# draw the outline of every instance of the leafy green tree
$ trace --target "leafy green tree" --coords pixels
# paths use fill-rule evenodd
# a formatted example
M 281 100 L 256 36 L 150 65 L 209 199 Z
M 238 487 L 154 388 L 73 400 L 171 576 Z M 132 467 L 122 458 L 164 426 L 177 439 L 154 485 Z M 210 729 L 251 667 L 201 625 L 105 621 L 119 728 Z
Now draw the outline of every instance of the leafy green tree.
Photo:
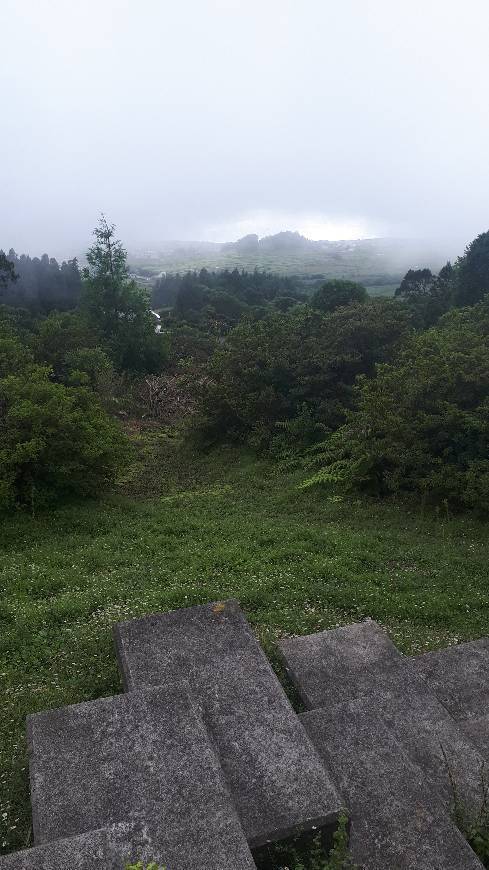
M 456 278 L 456 271 L 449 260 L 440 270 L 434 281 L 431 291 L 431 297 L 444 309 L 443 314 L 453 305 L 453 300 Z
M 31 311 L 25 308 L 14 307 L 6 304 L 0 304 L 0 333 L 6 330 L 10 332 L 12 331 L 23 340 L 25 344 L 29 343 L 35 328 L 35 317 Z
M 454 279 L 454 269 L 449 261 L 435 276 L 428 268 L 408 271 L 396 291 L 395 296 L 408 304 L 413 314 L 413 321 L 418 328 L 424 329 L 433 326 L 446 311 L 453 306 Z
M 277 296 L 274 300 L 274 305 L 278 310 L 283 312 L 287 311 L 291 308 L 298 304 L 298 300 L 294 297 L 282 296 Z
M 459 307 L 477 304 L 489 291 L 489 231 L 481 234 L 467 247 L 463 257 L 458 260 L 456 270 L 456 283 L 454 295 L 454 304 Z
M 153 290 L 153 304 L 157 307 L 164 307 L 174 305 L 174 312 L 177 317 L 197 323 L 209 300 L 209 291 L 227 293 L 248 307 L 262 307 L 275 300 L 278 296 L 287 297 L 297 302 L 304 301 L 306 297 L 299 289 L 298 279 L 256 269 L 252 271 L 233 269 L 232 271 L 225 269 L 218 272 L 210 272 L 204 268 L 197 272 L 188 272 L 183 275 L 167 274 L 156 280 Z
M 368 295 L 366 288 L 359 283 L 340 279 L 332 279 L 325 282 L 315 293 L 312 298 L 311 303 L 314 308 L 323 312 L 331 312 L 341 307 L 350 305 L 356 303 L 362 303 L 367 301 Z
M 413 270 L 410 268 L 404 277 L 400 285 L 394 294 L 402 298 L 424 297 L 429 296 L 432 292 L 435 281 L 435 277 L 429 268 Z
M 82 297 L 82 307 L 94 332 L 99 335 L 107 347 L 111 358 L 116 369 L 137 372 L 159 372 L 166 360 L 166 344 L 163 336 L 155 332 L 155 322 L 149 306 L 149 299 L 133 280 L 128 279 L 127 254 L 121 243 L 115 236 L 115 227 L 107 223 L 103 215 L 94 231 L 95 241 L 87 253 L 88 268 L 84 272 L 84 287 Z
M 67 372 L 67 383 L 72 386 L 88 386 L 97 393 L 104 393 L 107 379 L 111 377 L 113 370 L 111 363 L 105 352 L 99 347 L 87 347 L 73 350 L 68 353 L 65 358 L 65 368 Z
M 315 460 L 320 468 L 307 483 L 339 482 L 347 486 L 363 488 L 380 495 L 404 490 L 418 493 L 422 497 L 467 507 L 489 510 L 489 301 L 470 308 L 451 311 L 442 318 L 436 327 L 412 337 L 393 363 L 379 365 L 376 379 L 360 379 L 358 389 L 358 405 L 348 416 L 347 422 L 323 444 Z
M 207 331 L 200 330 L 186 322 L 177 322 L 172 328 L 169 337 L 169 364 L 171 368 L 177 368 L 183 363 L 186 365 L 194 363 L 199 366 L 206 362 L 210 357 L 215 349 L 217 340 L 215 335 L 211 334 Z
M 205 285 L 195 283 L 189 280 L 182 284 L 177 294 L 175 304 L 175 310 L 178 315 L 185 318 L 190 314 L 193 314 L 202 310 L 206 302 L 208 289 Z
M 230 293 L 223 291 L 218 291 L 210 290 L 207 299 L 206 311 L 207 317 L 213 319 L 223 322 L 225 324 L 236 324 L 247 309 L 248 306 Z
M 116 421 L 106 415 L 92 389 L 70 387 L 53 380 L 53 370 L 48 366 L 37 363 L 22 331 L 17 335 L 9 322 L 0 321 L 0 507 L 5 508 L 17 504 L 35 506 L 69 495 L 97 495 L 102 488 L 113 481 L 118 469 L 127 459 L 130 449 L 128 440 Z M 79 370 L 83 361 L 76 358 L 77 351 L 73 351 Z M 89 384 L 89 373 L 82 382 L 79 371 L 79 382 Z M 101 363 L 100 357 L 97 361 L 98 370 Z
M 38 366 L 27 366 L 23 372 L 9 375 L 0 380 L 0 505 L 5 508 L 17 504 L 34 506 L 67 496 L 95 496 L 113 481 L 117 471 L 127 459 L 129 450 L 127 440 L 116 421 L 107 416 L 91 391 L 79 388 L 70 388 L 50 380 L 48 369 Z
M 38 322 L 36 334 L 32 340 L 33 349 L 36 361 L 51 368 L 54 379 L 61 382 L 66 382 L 68 373 L 67 356 L 80 348 L 93 346 L 96 341 L 96 336 L 90 328 L 86 320 L 77 313 L 71 312 L 53 312 Z
M 202 394 L 200 426 L 208 439 L 235 438 L 267 443 L 277 431 L 277 424 L 300 418 L 294 432 L 303 429 L 309 439 L 314 430 L 334 429 L 343 422 L 346 408 L 352 406 L 354 381 L 358 374 L 373 372 L 376 363 L 390 358 L 396 345 L 409 328 L 409 315 L 402 307 L 391 301 L 371 300 L 368 304 L 348 306 L 328 315 L 304 306 L 297 306 L 286 313 L 274 311 L 259 321 L 245 320 L 232 330 L 215 352 L 208 365 Z
M 0 289 L 7 287 L 8 284 L 16 281 L 17 277 L 15 271 L 14 265 L 7 257 L 4 252 L 0 250 Z
M 4 327 L 0 331 L 0 379 L 14 373 L 24 371 L 33 362 L 32 355 L 27 347 L 20 341 L 18 336 L 13 332 Z

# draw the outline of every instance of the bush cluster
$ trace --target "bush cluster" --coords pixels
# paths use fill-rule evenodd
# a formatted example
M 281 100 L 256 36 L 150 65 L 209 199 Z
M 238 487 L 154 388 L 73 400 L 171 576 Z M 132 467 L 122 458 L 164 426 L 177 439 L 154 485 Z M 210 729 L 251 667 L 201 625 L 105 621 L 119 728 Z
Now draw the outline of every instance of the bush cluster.
M 95 232 L 95 242 L 87 255 L 89 265 L 81 279 L 75 260 L 70 264 L 69 273 L 81 291 L 78 308 L 71 311 L 40 312 L 36 303 L 26 310 L 3 304 L 0 308 L 0 509 L 24 504 L 34 512 L 37 507 L 69 496 L 95 496 L 112 483 L 130 453 L 129 442 L 117 420 L 107 412 L 110 402 L 110 386 L 115 378 L 161 371 L 167 356 L 164 337 L 156 332 L 154 319 L 145 296 L 129 278 L 126 265 L 126 253 L 114 235 L 114 229 L 103 218 Z M 15 274 L 17 260 L 8 260 L 4 255 L 0 261 L 1 286 L 12 293 L 22 285 Z M 55 262 L 43 257 L 38 272 L 44 279 L 57 269 Z M 27 269 L 25 257 L 17 262 Z M 18 301 L 26 301 L 21 292 Z M 35 260 L 28 267 L 36 268 Z
M 441 319 L 439 325 L 410 338 L 393 363 L 380 365 L 375 378 L 362 378 L 357 382 L 355 407 L 347 416 L 347 422 L 318 448 L 314 460 L 320 469 L 309 479 L 309 483 L 339 481 L 348 488 L 359 487 L 378 495 L 406 490 L 436 501 L 473 508 L 489 509 L 489 301 L 470 308 L 453 311 Z
M 436 277 L 429 269 L 409 270 L 393 300 L 367 300 L 358 285 L 341 281 L 328 282 L 313 296 L 312 305 L 298 305 L 288 311 L 270 314 L 259 321 L 243 320 L 223 341 L 209 361 L 197 424 L 207 441 L 238 438 L 255 447 L 266 447 L 281 453 L 308 448 L 306 461 L 311 469 L 305 485 L 326 484 L 347 489 L 363 489 L 378 496 L 411 491 L 422 499 L 457 507 L 489 510 L 489 302 L 484 293 L 489 289 L 489 232 L 478 237 L 454 266 L 447 264 Z
M 0 338 L 0 506 L 5 508 L 18 504 L 28 505 L 34 512 L 37 506 L 65 496 L 75 495 L 94 496 L 111 483 L 128 453 L 127 441 L 118 423 L 104 411 L 95 392 L 84 384 L 80 363 L 76 375 L 83 385 L 73 386 L 53 379 L 53 368 L 35 362 L 33 357 L 14 335 L 4 331 Z M 71 379 L 67 372 L 66 381 Z

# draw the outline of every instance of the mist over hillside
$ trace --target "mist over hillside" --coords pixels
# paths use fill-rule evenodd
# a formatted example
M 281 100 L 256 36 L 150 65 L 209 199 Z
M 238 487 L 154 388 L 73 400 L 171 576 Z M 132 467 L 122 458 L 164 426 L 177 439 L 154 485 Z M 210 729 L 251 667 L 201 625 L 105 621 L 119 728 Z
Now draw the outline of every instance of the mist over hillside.
M 204 268 L 215 270 L 236 268 L 249 270 L 255 268 L 304 277 L 338 277 L 358 280 L 368 285 L 386 286 L 398 283 L 408 268 L 429 267 L 435 272 L 454 254 L 447 245 L 422 240 L 387 238 L 375 238 L 333 241 L 309 239 L 297 232 L 285 231 L 259 238 L 257 233 L 248 234 L 233 242 L 183 241 L 164 241 L 155 248 L 129 250 L 129 256 L 132 266 L 151 276 L 163 272 L 182 272 Z

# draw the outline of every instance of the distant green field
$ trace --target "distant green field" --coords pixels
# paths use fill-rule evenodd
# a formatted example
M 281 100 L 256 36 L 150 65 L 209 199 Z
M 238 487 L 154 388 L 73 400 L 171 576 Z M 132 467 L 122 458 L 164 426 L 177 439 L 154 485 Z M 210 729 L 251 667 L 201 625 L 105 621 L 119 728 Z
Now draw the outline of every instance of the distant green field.
M 436 252 L 428 242 L 417 242 L 412 240 L 383 238 L 333 242 L 313 242 L 304 238 L 298 240 L 294 238 L 284 240 L 284 233 L 261 240 L 258 246 L 249 248 L 239 247 L 239 243 L 232 245 L 223 245 L 201 242 L 177 243 L 167 242 L 162 244 L 162 250 L 130 255 L 131 265 L 157 274 L 162 271 L 173 273 L 204 268 L 209 270 L 238 269 L 252 270 L 256 268 L 299 277 L 340 278 L 360 281 L 373 286 L 398 285 L 409 268 L 419 268 L 427 266 L 436 272 L 445 260 L 443 254 Z
M 308 254 L 262 254 L 250 256 L 233 252 L 225 253 L 210 256 L 185 254 L 174 254 L 152 260 L 142 259 L 131 256 L 131 268 L 143 268 L 149 270 L 155 275 L 163 271 L 171 273 L 181 273 L 205 268 L 210 271 L 237 268 L 251 271 L 256 268 L 277 273 L 305 277 L 331 278 L 336 277 L 382 285 L 396 282 L 394 286 L 398 286 L 406 270 L 392 271 L 379 269 L 379 259 L 359 252 L 354 252 L 350 255 L 329 255 L 320 256 Z
M 3 519 L 1 536 L 0 663 L 3 714 L 0 729 L 0 815 L 2 852 L 31 843 L 25 725 L 27 713 L 121 692 L 111 634 L 113 623 L 132 616 L 237 596 L 274 664 L 278 664 L 274 646 L 280 635 L 307 633 L 370 617 L 384 624 L 403 652 L 412 653 L 487 634 L 489 611 L 487 525 L 470 518 L 422 513 L 421 508 L 401 502 L 343 501 L 324 491 L 299 491 L 300 471 L 286 471 L 231 447 L 201 456 L 182 451 L 178 443 L 159 433 L 138 437 L 139 455 L 116 493 L 100 502 L 66 506 L 36 518 L 18 513 Z

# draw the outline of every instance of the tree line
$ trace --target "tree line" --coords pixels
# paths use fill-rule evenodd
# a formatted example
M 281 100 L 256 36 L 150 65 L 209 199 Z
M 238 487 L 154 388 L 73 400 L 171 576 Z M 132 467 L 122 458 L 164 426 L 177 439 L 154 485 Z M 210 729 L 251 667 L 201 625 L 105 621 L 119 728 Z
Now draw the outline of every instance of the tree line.
M 198 271 L 189 271 L 182 275 L 165 275 L 156 280 L 152 295 L 152 302 L 155 308 L 172 308 L 176 317 L 204 327 L 225 329 L 233 325 L 253 310 L 263 310 L 271 304 L 280 309 L 285 310 L 300 301 L 304 301 L 306 297 L 300 287 L 297 279 L 257 269 L 251 271 L 235 269 L 231 270 L 210 271 L 204 268 Z
M 62 262 L 60 266 L 56 259 L 44 254 L 40 258 L 23 255 L 19 256 L 11 248 L 7 254 L 0 250 L 0 302 L 4 304 L 22 306 L 43 312 L 48 312 L 54 309 L 62 310 L 74 308 L 78 304 L 82 287 L 81 276 L 76 258 Z

